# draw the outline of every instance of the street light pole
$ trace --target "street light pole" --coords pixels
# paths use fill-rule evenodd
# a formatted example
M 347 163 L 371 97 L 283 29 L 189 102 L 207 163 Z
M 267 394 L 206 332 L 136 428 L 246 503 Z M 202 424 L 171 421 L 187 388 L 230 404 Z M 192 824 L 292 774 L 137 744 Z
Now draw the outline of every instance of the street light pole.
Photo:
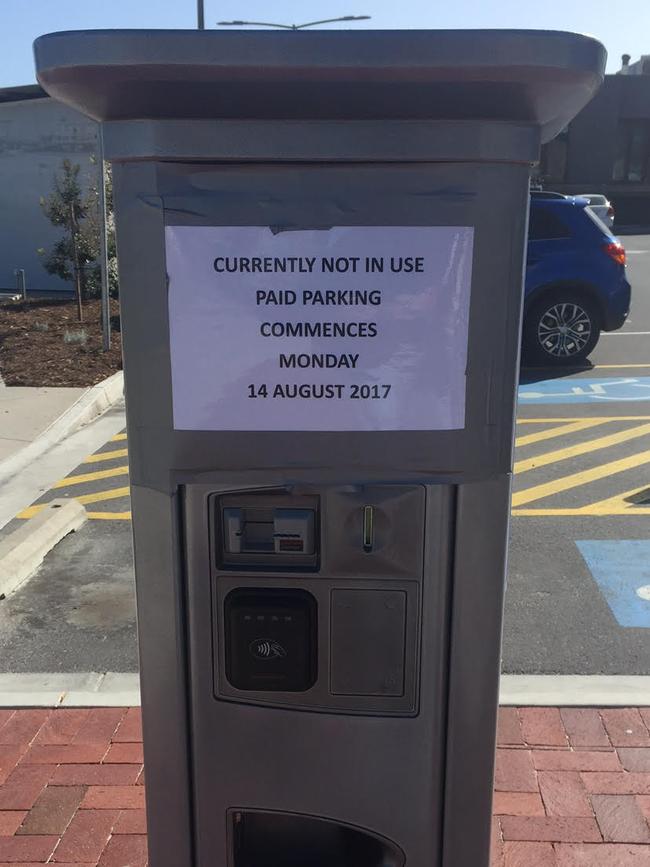
M 197 29 L 201 30 L 205 29 L 204 0 L 197 0 Z
M 104 152 L 103 131 L 100 126 L 99 137 L 99 149 L 100 153 L 99 168 L 99 207 L 100 229 L 100 258 L 101 280 L 101 304 L 102 338 L 103 351 L 110 351 L 111 345 L 110 292 L 108 264 L 108 242 L 107 219 L 106 190 L 106 166 Z
M 295 31 L 324 24 L 330 23 L 347 22 L 364 20 L 368 20 L 372 17 L 368 15 L 350 15 L 329 19 L 319 20 L 296 25 L 295 23 L 290 25 L 270 22 L 245 21 L 241 20 L 225 21 L 218 22 L 218 26 L 252 26 L 271 27 Z

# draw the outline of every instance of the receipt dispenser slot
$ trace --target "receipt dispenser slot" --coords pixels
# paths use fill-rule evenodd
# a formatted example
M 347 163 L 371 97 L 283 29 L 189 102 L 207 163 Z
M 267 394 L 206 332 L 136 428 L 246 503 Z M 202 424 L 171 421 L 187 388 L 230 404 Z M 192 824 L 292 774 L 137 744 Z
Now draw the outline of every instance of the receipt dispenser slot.
M 257 567 L 272 570 L 296 567 L 311 569 L 317 564 L 317 548 L 316 539 L 318 500 L 313 497 L 297 497 L 260 494 L 256 495 L 245 495 L 239 499 L 228 495 L 220 499 L 216 513 L 217 533 L 220 564 L 226 567 Z

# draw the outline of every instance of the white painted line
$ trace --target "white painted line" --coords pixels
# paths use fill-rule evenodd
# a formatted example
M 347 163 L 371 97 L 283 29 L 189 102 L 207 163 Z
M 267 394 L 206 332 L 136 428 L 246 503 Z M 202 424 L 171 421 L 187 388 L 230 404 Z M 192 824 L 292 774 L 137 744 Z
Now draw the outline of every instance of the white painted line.
M 140 706 L 139 673 L 90 673 L 60 673 L 0 674 L 0 707 L 113 706 Z M 545 706 L 627 707 L 650 706 L 650 676 L 550 675 L 506 675 L 501 676 L 500 705 Z
M 505 675 L 501 676 L 500 695 L 500 704 L 520 706 L 557 706 L 621 707 L 650 706 L 650 676 L 552 675 Z
M 47 554 L 68 534 L 77 530 L 87 521 L 86 508 L 76 500 L 59 498 L 48 503 L 39 514 L 0 540 L 0 593 L 7 595 L 22 585 L 38 568 Z
M 650 331 L 614 331 L 612 332 L 601 332 L 601 337 L 622 336 L 645 336 L 650 335 Z

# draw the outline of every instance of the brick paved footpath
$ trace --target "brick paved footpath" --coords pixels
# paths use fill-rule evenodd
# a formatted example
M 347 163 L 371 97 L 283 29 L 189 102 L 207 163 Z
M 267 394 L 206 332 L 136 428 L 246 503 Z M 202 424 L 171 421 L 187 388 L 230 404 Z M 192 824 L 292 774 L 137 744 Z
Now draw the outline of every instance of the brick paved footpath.
M 492 867 L 650 867 L 650 709 L 609 709 L 505 708 L 501 709 L 495 790 Z M 95 709 L 17 710 L 0 709 L 0 867 L 51 864 L 90 867 L 144 867 L 147 863 L 140 709 L 99 708 Z

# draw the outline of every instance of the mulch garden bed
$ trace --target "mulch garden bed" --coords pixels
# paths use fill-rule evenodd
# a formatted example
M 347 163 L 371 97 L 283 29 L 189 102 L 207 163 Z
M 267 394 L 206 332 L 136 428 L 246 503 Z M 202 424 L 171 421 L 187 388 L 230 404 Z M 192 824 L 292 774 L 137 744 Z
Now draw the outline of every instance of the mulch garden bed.
M 102 351 L 101 305 L 99 300 L 84 302 L 84 323 L 78 321 L 75 300 L 50 300 L 0 303 L 0 374 L 7 386 L 87 387 L 96 384 L 122 368 L 120 333 L 112 333 L 111 348 L 108 352 Z M 119 318 L 119 304 L 111 300 L 111 317 L 115 325 Z

